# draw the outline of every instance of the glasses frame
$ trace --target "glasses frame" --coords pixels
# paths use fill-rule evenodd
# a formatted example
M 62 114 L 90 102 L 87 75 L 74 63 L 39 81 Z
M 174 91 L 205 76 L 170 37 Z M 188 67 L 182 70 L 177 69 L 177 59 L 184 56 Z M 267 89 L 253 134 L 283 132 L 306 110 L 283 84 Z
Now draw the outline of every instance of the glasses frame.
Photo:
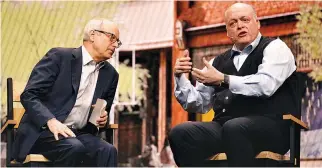
M 113 43 L 117 42 L 118 46 L 115 48 L 119 48 L 122 44 L 122 43 L 115 35 L 115 34 L 108 32 L 100 30 L 95 29 L 93 30 L 104 34 L 107 36 L 110 35 L 110 41 Z M 112 40 L 115 39 L 117 40 Z

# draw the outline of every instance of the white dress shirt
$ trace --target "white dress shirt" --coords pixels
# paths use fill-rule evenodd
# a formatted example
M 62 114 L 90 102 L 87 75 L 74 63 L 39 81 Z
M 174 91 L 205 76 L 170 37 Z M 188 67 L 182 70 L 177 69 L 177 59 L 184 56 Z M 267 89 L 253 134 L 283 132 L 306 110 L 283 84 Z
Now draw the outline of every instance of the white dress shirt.
M 230 79 L 230 83 L 229 88 L 233 93 L 248 96 L 264 96 L 268 97 L 274 94 L 275 92 L 283 83 L 296 69 L 294 57 L 291 51 L 285 43 L 278 38 L 267 45 L 263 52 L 263 59 L 262 64 L 259 65 L 257 74 L 255 74 L 244 76 L 239 76 L 229 75 Z M 186 111 L 204 113 L 208 112 L 213 106 L 214 87 L 207 86 L 197 81 L 195 88 L 188 79 L 183 74 L 179 77 L 175 77 L 175 81 L 174 94 L 178 101 Z M 248 56 L 257 46 L 262 35 L 259 33 L 256 39 L 242 50 L 240 55 L 234 57 L 233 61 L 236 68 L 238 71 Z M 234 45 L 232 50 L 238 51 Z M 214 59 L 210 60 L 211 65 Z
M 104 67 L 104 62 L 99 63 L 101 64 L 96 64 L 84 46 L 82 46 L 82 58 L 83 60 L 81 77 L 80 84 L 75 104 L 72 110 L 65 121 L 63 122 L 68 126 L 72 126 L 77 129 L 80 129 L 84 127 L 87 123 L 87 121 L 91 105 L 95 90 L 99 72 L 99 70 L 103 65 Z

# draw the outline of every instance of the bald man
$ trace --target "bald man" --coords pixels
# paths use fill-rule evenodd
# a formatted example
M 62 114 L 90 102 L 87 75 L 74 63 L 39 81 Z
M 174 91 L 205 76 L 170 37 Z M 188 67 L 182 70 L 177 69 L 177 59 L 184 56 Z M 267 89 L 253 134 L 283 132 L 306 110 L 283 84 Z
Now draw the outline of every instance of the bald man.
M 201 70 L 192 67 L 188 50 L 182 57 L 177 59 L 174 70 L 175 80 L 175 95 L 178 101 L 186 111 L 193 113 L 207 113 L 212 107 L 216 114 L 212 122 L 189 122 L 178 125 L 170 131 L 169 140 L 177 166 L 199 166 L 209 157 L 217 153 L 225 152 L 230 166 L 254 166 L 255 156 L 261 151 L 270 151 L 283 154 L 289 150 L 289 127 L 282 119 L 283 114 L 291 113 L 299 117 L 299 98 L 296 94 L 296 86 L 297 76 L 295 72 L 296 68 L 294 57 L 287 45 L 279 39 L 263 37 L 259 31 L 260 25 L 253 7 L 243 3 L 235 3 L 225 11 L 225 20 L 227 35 L 234 44 L 232 48 L 208 62 L 204 59 L 205 68 Z M 197 78 L 197 82 L 195 88 L 183 73 L 190 73 Z
M 116 48 L 120 47 L 121 43 L 119 39 L 119 31 L 116 24 L 106 19 L 93 19 L 88 22 L 84 30 L 83 45 L 78 48 L 56 48 L 50 49 L 47 53 L 36 65 L 32 71 L 24 92 L 21 95 L 21 102 L 26 110 L 18 129 L 14 143 L 13 158 L 19 161 L 23 161 L 27 154 L 37 153 L 43 155 L 52 162 L 54 166 L 76 166 L 80 165 L 105 167 L 106 166 L 117 166 L 117 151 L 115 147 L 97 136 L 99 129 L 106 126 L 108 119 L 108 113 L 111 108 L 118 82 L 118 74 L 111 64 L 106 61 L 111 58 Z M 106 111 L 98 118 L 96 124 L 89 123 L 88 120 L 91 113 L 91 108 L 98 98 L 106 100 Z

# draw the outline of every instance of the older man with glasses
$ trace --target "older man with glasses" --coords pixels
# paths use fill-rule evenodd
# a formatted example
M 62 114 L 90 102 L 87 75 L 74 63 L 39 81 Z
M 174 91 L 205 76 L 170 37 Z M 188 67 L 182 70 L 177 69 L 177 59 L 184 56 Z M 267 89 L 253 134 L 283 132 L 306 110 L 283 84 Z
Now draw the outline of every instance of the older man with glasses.
M 98 166 L 102 167 L 111 166 L 117 166 L 117 151 L 115 147 L 97 136 L 99 129 L 105 127 L 108 120 L 108 113 L 111 108 L 118 82 L 119 75 L 112 65 L 105 61 L 111 58 L 116 48 L 120 47 L 121 43 L 119 39 L 119 31 L 116 24 L 106 19 L 93 19 L 88 22 L 84 30 L 83 45 L 78 48 L 51 48 L 44 57 L 37 63 L 32 71 L 25 89 L 21 96 L 21 101 L 26 111 L 19 126 L 14 144 L 13 158 L 22 162 L 28 153 L 40 153 L 53 162 L 54 166 L 77 166 L 81 164 L 88 166 Z M 91 112 L 91 108 L 98 98 L 106 100 L 106 110 L 97 120 L 96 126 L 88 121 Z

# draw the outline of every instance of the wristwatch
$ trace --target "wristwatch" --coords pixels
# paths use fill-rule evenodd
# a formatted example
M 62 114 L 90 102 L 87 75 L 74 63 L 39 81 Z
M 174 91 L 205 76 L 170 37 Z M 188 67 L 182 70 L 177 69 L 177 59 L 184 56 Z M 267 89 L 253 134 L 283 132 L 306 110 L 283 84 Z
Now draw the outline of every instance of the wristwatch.
M 229 81 L 230 83 L 229 79 L 229 76 L 230 75 L 224 74 L 224 79 L 223 83 L 229 86 Z

